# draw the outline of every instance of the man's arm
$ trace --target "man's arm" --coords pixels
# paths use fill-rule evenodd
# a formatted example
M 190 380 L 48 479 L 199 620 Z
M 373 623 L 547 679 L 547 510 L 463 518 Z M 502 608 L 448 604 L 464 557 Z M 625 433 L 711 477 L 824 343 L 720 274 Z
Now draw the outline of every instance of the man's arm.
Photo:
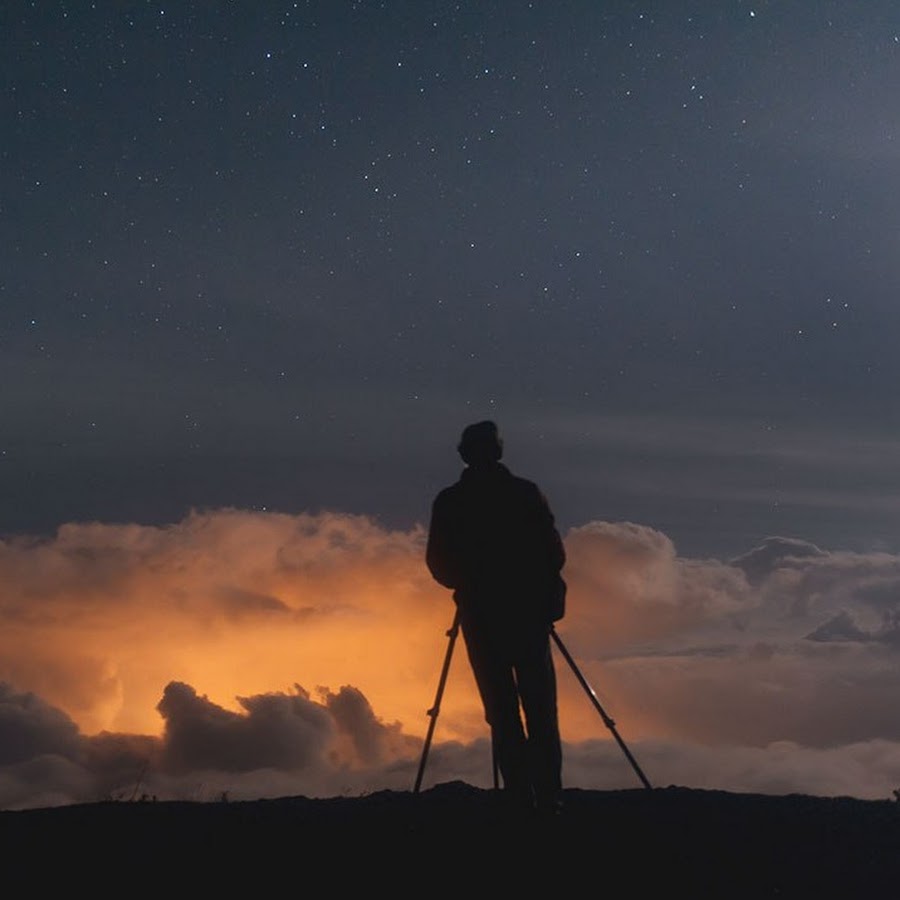
M 552 583 L 548 594 L 546 612 L 548 624 L 552 627 L 552 623 L 558 621 L 564 617 L 566 608 L 567 585 L 561 574 L 566 561 L 566 555 L 563 541 L 555 524 L 555 520 L 546 497 L 539 491 L 540 500 L 544 510 L 546 535 L 545 545 L 547 553 L 547 562 L 552 574 Z
M 566 555 L 563 542 L 555 523 L 555 519 L 545 495 L 538 488 L 539 503 L 542 509 L 546 539 L 546 544 L 548 555 L 548 562 L 555 572 L 560 572 L 566 563 Z
M 442 495 L 438 495 L 432 506 L 431 518 L 426 549 L 426 564 L 433 578 L 443 586 L 452 589 L 458 588 L 458 574 L 452 549 L 452 542 L 446 509 L 446 502 Z

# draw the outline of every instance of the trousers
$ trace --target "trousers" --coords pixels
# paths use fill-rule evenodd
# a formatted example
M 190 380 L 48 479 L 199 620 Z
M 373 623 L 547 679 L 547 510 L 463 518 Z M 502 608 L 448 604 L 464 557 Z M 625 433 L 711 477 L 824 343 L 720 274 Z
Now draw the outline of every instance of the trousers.
M 526 806 L 551 807 L 557 802 L 561 789 L 562 754 L 558 718 L 556 679 L 547 625 L 512 624 L 469 616 L 462 612 L 461 627 L 473 673 L 491 732 L 494 751 L 505 789 Z

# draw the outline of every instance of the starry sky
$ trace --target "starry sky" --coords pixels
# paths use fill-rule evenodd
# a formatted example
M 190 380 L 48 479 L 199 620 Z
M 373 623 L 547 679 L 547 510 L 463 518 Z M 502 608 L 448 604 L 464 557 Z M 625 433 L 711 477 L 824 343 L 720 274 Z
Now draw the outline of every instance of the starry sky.
M 683 752 L 682 778 L 722 786 L 796 789 L 798 771 L 822 774 L 802 786 L 828 793 L 836 762 L 801 755 L 851 747 L 860 777 L 840 788 L 881 796 L 900 774 L 900 733 L 877 725 L 895 690 L 900 555 L 900 466 L 897 158 L 900 154 L 900 11 L 893 2 L 599 2 L 595 0 L 307 0 L 303 2 L 10 2 L 0 6 L 0 376 L 0 567 L 5 587 L 0 673 L 9 723 L 33 715 L 29 735 L 51 730 L 79 763 L 94 733 L 141 735 L 184 761 L 196 724 L 214 707 L 228 731 L 277 694 L 294 713 L 355 748 L 341 758 L 377 768 L 352 783 L 371 788 L 421 727 L 421 686 L 437 678 L 448 600 L 423 574 L 422 535 L 434 494 L 459 474 L 455 443 L 464 425 L 488 417 L 500 423 L 509 466 L 545 489 L 570 552 L 571 640 L 584 666 L 612 681 L 637 736 L 660 765 Z M 323 651 L 299 673 L 284 665 L 242 684 L 216 659 L 247 637 L 245 672 L 256 672 L 279 615 L 297 623 L 356 610 L 381 637 L 390 633 L 381 604 L 408 591 L 437 598 L 408 645 L 418 695 L 400 703 L 405 686 Z M 728 698 L 692 705 L 715 680 L 739 693 L 764 669 L 783 712 L 753 735 L 721 724 Z M 750 755 L 774 741 L 789 741 L 778 774 L 741 782 Z M 116 654 L 137 639 L 133 623 L 170 639 L 146 664 Z M 468 691 L 449 732 L 469 746 L 483 727 Z M 82 769 L 39 795 L 52 800 L 101 789 Z M 851 723 L 840 725 L 825 699 L 837 678 Z M 704 754 L 722 743 L 742 749 L 714 766 Z M 37 793 L 0 790 L 0 803 L 29 804 Z M 347 638 L 347 624 L 319 634 L 325 648 Z M 163 721 L 189 735 L 156 737 L 164 689 Z M 304 787 L 343 790 L 339 773 Z M 598 626 L 592 604 L 602 587 L 607 619 Z M 359 714 L 336 700 L 345 680 Z M 838 670 L 823 668 L 827 653 L 846 654 Z M 111 614 L 127 595 L 132 618 Z M 767 710 L 763 688 L 746 702 Z M 582 770 L 582 784 L 611 783 Z M 472 774 L 459 759 L 446 772 Z
M 599 517 L 648 523 L 667 532 L 685 552 L 736 556 L 769 534 L 787 534 L 841 547 L 897 546 L 896 440 L 897 210 L 893 201 L 900 119 L 894 88 L 900 75 L 900 17 L 891 3 L 763 3 L 424 2 L 4 3 L 0 331 L 3 369 L 0 532 L 48 533 L 67 521 L 172 522 L 193 508 L 338 509 L 402 525 L 425 520 L 432 493 L 456 473 L 455 441 L 468 421 L 495 417 L 506 435 L 510 464 L 540 480 L 565 526 Z

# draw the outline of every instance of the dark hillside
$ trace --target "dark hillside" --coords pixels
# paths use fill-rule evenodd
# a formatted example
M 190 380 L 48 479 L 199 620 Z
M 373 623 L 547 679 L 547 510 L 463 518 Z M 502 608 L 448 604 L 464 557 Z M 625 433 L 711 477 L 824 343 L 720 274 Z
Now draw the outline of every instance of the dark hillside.
M 674 788 L 604 792 L 567 789 L 565 812 L 552 819 L 528 819 L 504 809 L 496 793 L 453 782 L 420 793 L 384 792 L 364 797 L 320 800 L 300 798 L 235 803 L 126 802 L 0 813 L 0 834 L 9 871 L 16 869 L 32 891 L 59 879 L 103 895 L 131 887 L 202 890 L 204 896 L 240 892 L 345 896 L 363 890 L 430 898 L 466 890 L 472 897 L 502 895 L 506 890 L 627 897 L 688 896 L 698 898 L 897 897 L 900 879 L 900 806 L 894 802 L 800 796 L 776 797 Z

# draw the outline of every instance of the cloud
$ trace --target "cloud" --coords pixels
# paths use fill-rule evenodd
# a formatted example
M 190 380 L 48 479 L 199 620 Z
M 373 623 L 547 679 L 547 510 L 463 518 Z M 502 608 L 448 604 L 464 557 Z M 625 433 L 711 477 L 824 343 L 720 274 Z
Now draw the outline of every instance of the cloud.
M 762 543 L 747 553 L 732 560 L 731 564 L 743 571 L 752 582 L 758 583 L 782 566 L 794 559 L 800 560 L 815 557 L 821 557 L 826 554 L 813 544 L 801 540 L 776 536 L 765 539 Z
M 680 559 L 671 540 L 659 531 L 633 523 L 592 522 L 569 532 L 566 537 L 568 559 L 565 572 L 573 600 L 563 630 L 572 636 L 573 647 L 614 650 L 628 645 L 683 633 L 696 626 L 733 617 L 748 607 L 752 601 L 748 584 L 740 571 L 729 565 L 714 561 L 698 562 Z
M 275 693 L 239 698 L 244 713 L 235 713 L 218 706 L 186 684 L 171 682 L 165 689 L 159 708 L 165 721 L 160 762 L 162 769 L 175 774 L 207 769 L 237 773 L 265 769 L 299 772 L 321 765 L 326 759 L 332 767 L 359 768 L 413 756 L 419 747 L 419 741 L 402 734 L 399 724 L 388 725 L 378 720 L 362 691 L 345 685 L 337 693 L 322 689 L 318 703 L 298 684 L 291 693 Z
M 78 742 L 78 730 L 74 723 L 62 712 L 50 706 L 34 694 L 16 692 L 11 685 L 0 683 L 0 765 L 16 764 L 42 755 L 55 754 L 67 756 L 73 754 Z
M 318 703 L 299 685 L 291 692 L 241 698 L 243 714 L 225 710 L 183 683 L 172 682 L 165 689 L 159 706 L 166 723 L 161 737 L 105 733 L 84 736 L 67 716 L 30 694 L 18 693 L 5 684 L 0 693 L 0 737 L 5 755 L 0 762 L 0 809 L 112 799 L 124 800 L 158 796 L 196 799 L 197 784 L 205 784 L 205 799 L 227 793 L 243 799 L 301 793 L 327 797 L 353 786 L 356 791 L 383 787 L 391 768 L 398 769 L 406 788 L 412 784 L 410 770 L 421 749 L 420 740 L 402 734 L 398 725 L 381 723 L 360 691 L 345 686 L 336 693 L 324 692 Z
M 432 583 L 422 563 L 423 534 L 390 532 L 362 517 L 328 515 L 291 517 L 226 510 L 195 515 L 166 528 L 90 524 L 66 525 L 49 541 L 13 540 L 0 544 L 0 573 L 5 587 L 0 599 L 0 678 L 38 694 L 73 717 L 86 732 L 113 731 L 160 733 L 163 723 L 156 706 L 170 680 L 199 685 L 213 701 L 236 712 L 242 708 L 236 698 L 287 689 L 295 683 L 323 685 L 357 684 L 376 704 L 390 697 L 406 717 L 427 703 L 418 691 L 434 670 L 452 605 L 446 592 Z
M 223 709 L 195 692 L 189 685 L 172 681 L 166 688 L 158 707 L 165 721 L 163 764 L 168 771 L 179 773 L 205 768 L 228 772 L 251 771 L 258 768 L 303 769 L 319 756 L 331 737 L 332 723 L 326 711 L 319 705 L 310 702 L 308 694 L 300 689 L 293 695 L 271 694 L 239 699 L 247 714 L 242 715 Z
M 318 796 L 412 786 L 448 639 L 453 603 L 424 568 L 424 530 L 392 531 L 365 517 L 331 514 L 295 516 L 221 510 L 195 514 L 168 527 L 70 523 L 49 540 L 12 538 L 0 546 L 0 807 L 147 795 L 200 799 L 304 794 Z M 589 522 L 565 534 L 569 601 L 558 634 L 601 703 L 655 782 L 753 789 L 887 796 L 896 785 L 900 687 L 895 676 L 900 645 L 900 557 L 824 550 L 797 539 L 771 538 L 731 562 L 681 558 L 667 535 L 638 523 Z M 462 644 L 457 645 L 429 758 L 428 781 L 457 778 L 488 786 L 492 778 L 487 731 Z M 585 788 L 634 784 L 632 773 L 568 663 L 556 655 L 568 784 Z

